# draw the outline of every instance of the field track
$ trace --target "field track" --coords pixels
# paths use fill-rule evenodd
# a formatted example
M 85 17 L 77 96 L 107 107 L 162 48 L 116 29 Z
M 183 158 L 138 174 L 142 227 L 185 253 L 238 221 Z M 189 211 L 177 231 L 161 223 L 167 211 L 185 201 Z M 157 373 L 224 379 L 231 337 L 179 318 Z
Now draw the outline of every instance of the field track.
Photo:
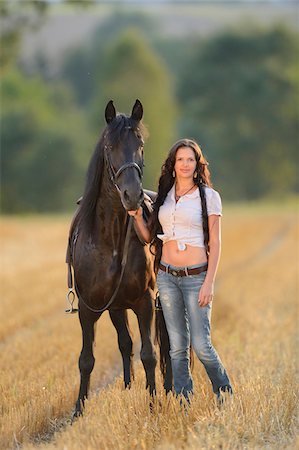
M 106 312 L 99 320 L 97 333 L 96 362 L 91 381 L 91 394 L 84 417 L 70 426 L 70 417 L 78 389 L 79 377 L 77 362 L 81 346 L 81 335 L 77 316 L 64 316 L 66 285 L 66 267 L 64 260 L 69 217 L 1 218 L 1 291 L 0 310 L 1 314 L 0 337 L 0 449 L 16 448 L 33 449 L 157 449 L 161 450 L 222 448 L 227 449 L 294 449 L 299 443 L 296 439 L 297 426 L 296 419 L 296 368 L 296 339 L 298 283 L 298 220 L 294 208 L 256 208 L 252 207 L 228 207 L 223 219 L 223 248 L 213 308 L 213 341 L 231 377 L 235 391 L 234 401 L 228 401 L 221 411 L 216 408 L 209 382 L 200 364 L 195 363 L 194 376 L 196 393 L 189 414 L 183 414 L 174 398 L 165 399 L 161 390 L 161 383 L 157 369 L 159 401 L 151 414 L 148 406 L 149 400 L 144 390 L 145 378 L 138 358 L 135 363 L 136 378 L 130 391 L 122 389 L 120 357 L 117 347 L 116 335 Z M 131 313 L 130 322 L 135 338 L 135 353 L 138 357 L 139 340 L 136 318 Z

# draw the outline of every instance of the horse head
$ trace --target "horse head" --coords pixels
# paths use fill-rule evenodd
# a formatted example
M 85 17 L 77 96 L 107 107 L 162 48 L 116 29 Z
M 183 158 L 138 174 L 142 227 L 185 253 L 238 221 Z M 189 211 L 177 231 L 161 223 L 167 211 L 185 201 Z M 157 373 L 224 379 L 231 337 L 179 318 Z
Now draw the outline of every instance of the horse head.
M 143 108 L 141 102 L 137 99 L 132 109 L 131 116 L 129 117 L 123 114 L 117 114 L 112 100 L 109 101 L 105 110 L 105 117 L 107 124 L 105 135 L 104 157 L 109 175 L 111 180 L 119 194 L 123 207 L 127 210 L 134 210 L 138 209 L 143 200 L 142 178 L 143 172 L 143 157 L 144 135 L 145 129 L 141 122 L 143 114 Z

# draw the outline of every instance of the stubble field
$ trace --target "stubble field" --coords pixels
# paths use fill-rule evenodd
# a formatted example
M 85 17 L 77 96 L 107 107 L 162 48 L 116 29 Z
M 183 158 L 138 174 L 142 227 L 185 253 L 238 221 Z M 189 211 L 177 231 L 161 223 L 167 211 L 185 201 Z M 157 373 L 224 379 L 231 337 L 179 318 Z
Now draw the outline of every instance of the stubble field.
M 158 389 L 157 402 L 150 412 L 148 396 L 144 389 L 145 377 L 138 357 L 135 362 L 135 380 L 130 390 L 123 390 L 119 355 L 116 336 L 107 313 L 103 314 L 97 328 L 96 364 L 91 378 L 91 393 L 84 416 L 70 425 L 71 412 L 77 395 L 79 380 L 77 362 L 81 346 L 80 326 L 76 315 L 64 316 L 66 285 L 66 268 L 64 260 L 69 217 L 2 218 L 1 225 L 0 376 L 0 448 L 49 449 L 147 449 L 171 450 L 178 449 L 293 449 L 298 446 L 297 395 L 296 377 L 298 369 L 297 335 L 298 259 L 298 217 L 294 207 L 275 208 L 239 207 L 226 208 L 223 220 L 223 249 L 213 304 L 212 335 L 213 342 L 230 376 L 235 392 L 234 398 L 219 410 L 215 405 L 209 381 L 200 363 L 196 363 L 193 371 L 196 393 L 188 414 L 183 413 L 174 397 L 165 398 L 161 388 L 161 382 L 157 369 Z M 130 322 L 135 338 L 135 355 L 139 354 L 139 337 L 136 318 L 130 313 Z

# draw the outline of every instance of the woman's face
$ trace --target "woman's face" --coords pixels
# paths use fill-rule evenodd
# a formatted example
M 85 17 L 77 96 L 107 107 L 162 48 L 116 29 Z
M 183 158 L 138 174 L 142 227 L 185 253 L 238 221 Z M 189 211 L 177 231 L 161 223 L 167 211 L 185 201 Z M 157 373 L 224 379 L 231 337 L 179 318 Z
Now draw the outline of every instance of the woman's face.
M 188 147 L 182 147 L 177 150 L 176 154 L 176 158 L 174 168 L 177 177 L 185 179 L 192 178 L 193 180 L 193 176 L 196 169 L 196 160 L 194 152 L 192 148 Z

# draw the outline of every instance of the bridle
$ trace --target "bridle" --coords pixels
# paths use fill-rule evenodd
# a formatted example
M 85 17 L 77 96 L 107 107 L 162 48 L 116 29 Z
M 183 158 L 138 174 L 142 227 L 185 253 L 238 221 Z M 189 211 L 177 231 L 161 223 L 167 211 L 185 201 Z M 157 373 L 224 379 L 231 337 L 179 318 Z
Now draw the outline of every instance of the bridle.
M 107 168 L 111 182 L 113 183 L 117 190 L 120 195 L 120 189 L 118 185 L 118 179 L 119 177 L 126 169 L 131 167 L 136 169 L 140 178 L 140 182 L 142 180 L 143 174 L 143 168 L 144 164 L 142 158 L 142 164 L 141 168 L 136 162 L 128 162 L 124 164 L 116 171 L 115 170 L 112 164 L 110 156 L 110 153 L 112 146 L 108 144 L 105 144 L 104 149 L 104 156 Z

